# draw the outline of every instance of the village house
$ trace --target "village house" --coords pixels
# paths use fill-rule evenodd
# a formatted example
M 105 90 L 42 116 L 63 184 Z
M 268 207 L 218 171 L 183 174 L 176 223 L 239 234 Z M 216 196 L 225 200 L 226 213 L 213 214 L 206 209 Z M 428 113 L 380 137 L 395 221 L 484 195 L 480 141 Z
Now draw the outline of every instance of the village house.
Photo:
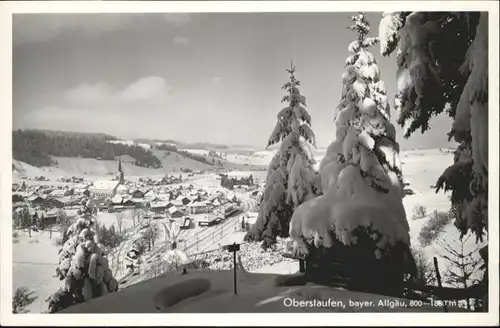
M 155 202 L 150 204 L 150 210 L 155 213 L 158 214 L 165 214 L 165 213 L 167 209 L 167 202 Z
M 40 192 L 44 195 L 49 195 L 55 190 L 56 190 L 55 188 L 47 186 L 48 187 L 42 188 L 44 189 L 39 189 Z
M 12 195 L 12 202 L 22 202 L 28 199 L 28 198 L 34 194 L 27 192 L 13 192 Z
M 124 199 L 124 201 L 122 203 L 123 208 L 126 209 L 132 209 L 136 208 L 136 203 L 133 199 L 129 198 L 128 199 Z
M 58 209 L 52 209 L 50 210 L 34 210 L 34 211 L 30 213 L 33 221 L 37 223 L 37 224 L 41 226 L 45 226 L 50 225 L 56 223 L 58 215 Z
M 129 188 L 126 186 L 122 184 L 121 184 L 117 186 L 115 195 L 128 195 L 129 191 Z
M 95 181 L 91 187 L 89 189 L 92 194 L 96 196 L 113 197 L 116 195 L 118 186 L 120 185 L 120 181 L 106 180 L 98 180 L 100 181 Z
M 170 209 L 170 208 L 175 206 L 173 203 L 173 201 L 168 201 L 170 202 L 167 202 L 165 206 L 166 210 Z
M 110 199 L 109 202 L 110 204 L 114 206 L 118 205 L 122 205 L 125 199 L 123 196 L 119 195 L 116 195 Z
M 14 211 L 20 208 L 28 207 L 26 206 L 28 205 L 24 202 L 14 202 L 12 203 L 13 211 Z
M 34 195 L 31 196 L 27 198 L 27 200 L 32 207 L 41 207 L 46 206 L 46 198 L 47 197 L 34 194 Z
M 139 189 L 135 189 L 131 191 L 130 194 L 132 197 L 133 198 L 144 198 L 145 196 L 145 192 Z
M 74 191 L 74 189 L 56 189 L 52 191 L 49 194 L 50 197 L 63 197 L 72 195 Z
M 185 196 L 180 196 L 175 200 L 181 201 L 183 205 L 186 205 L 192 202 L 192 201 L 189 197 Z
M 149 189 L 144 192 L 144 198 L 150 199 L 156 195 L 160 194 L 159 193 L 152 189 Z
M 76 195 L 82 195 L 88 197 L 90 196 L 90 192 L 88 188 L 89 187 L 77 187 L 76 189 L 75 187 L 73 194 Z
M 174 204 L 172 205 L 179 208 L 183 208 L 184 206 L 184 202 L 183 204 L 182 200 L 179 200 L 175 199 L 169 202 L 172 204 Z
M 54 198 L 50 198 L 47 203 L 51 206 L 59 208 L 68 207 L 79 205 L 80 205 L 83 198 L 83 196 L 64 196 L 66 197 Z
M 168 209 L 168 212 L 171 218 L 179 218 L 185 215 L 184 214 L 184 213 L 174 206 Z
M 207 204 L 204 202 L 193 202 L 195 203 L 188 204 L 186 207 L 187 213 L 194 214 L 207 213 L 211 212 L 211 206 Z
M 80 183 L 84 181 L 83 177 L 79 177 L 73 176 L 71 179 L 72 182 L 75 183 Z

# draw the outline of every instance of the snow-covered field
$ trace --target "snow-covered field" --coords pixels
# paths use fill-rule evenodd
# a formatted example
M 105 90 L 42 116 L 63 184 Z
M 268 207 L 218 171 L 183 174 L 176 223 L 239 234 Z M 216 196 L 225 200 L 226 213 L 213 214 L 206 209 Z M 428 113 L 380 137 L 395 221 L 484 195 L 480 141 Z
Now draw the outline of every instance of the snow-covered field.
M 262 313 L 349 312 L 444 312 L 441 306 L 412 306 L 404 307 L 398 303 L 396 298 L 372 294 L 356 292 L 310 284 L 303 286 L 282 287 L 277 283 L 276 275 L 239 272 L 237 276 L 238 295 L 233 294 L 233 274 L 232 270 L 220 271 L 204 271 L 188 270 L 185 275 L 175 272 L 164 274 L 139 284 L 133 285 L 117 293 L 113 293 L 67 309 L 61 313 L 155 313 L 159 312 L 182 313 Z M 462 310 L 449 307 L 450 313 Z M 290 302 L 297 301 L 295 306 Z
M 57 279 L 53 277 L 58 263 L 58 251 L 61 246 L 56 246 L 56 239 L 62 238 L 60 232 L 54 231 L 51 237 L 48 231 L 32 232 L 31 239 L 26 231 L 18 231 L 19 237 L 12 239 L 17 239 L 18 243 L 13 243 L 13 291 L 19 287 L 26 287 L 36 295 L 37 299 L 30 305 L 26 308 L 33 313 L 39 313 L 46 310 L 47 306 L 45 299 L 57 290 L 61 286 L 61 282 Z M 117 224 L 116 215 L 112 213 L 100 212 L 98 215 L 98 222 L 109 228 L 110 227 Z M 124 230 L 129 229 L 134 225 L 129 212 L 123 212 L 124 216 L 122 227 Z
M 56 238 L 60 238 L 60 233 L 56 232 L 52 232 L 52 239 L 47 231 L 33 232 L 31 240 L 27 232 L 18 232 L 20 237 L 12 239 L 17 239 L 18 243 L 13 243 L 13 292 L 19 287 L 27 287 L 38 298 L 26 308 L 33 313 L 39 313 L 46 310 L 46 306 L 45 299 L 58 289 L 62 285 L 58 279 L 53 277 L 56 268 L 58 264 L 58 247 L 55 243 Z

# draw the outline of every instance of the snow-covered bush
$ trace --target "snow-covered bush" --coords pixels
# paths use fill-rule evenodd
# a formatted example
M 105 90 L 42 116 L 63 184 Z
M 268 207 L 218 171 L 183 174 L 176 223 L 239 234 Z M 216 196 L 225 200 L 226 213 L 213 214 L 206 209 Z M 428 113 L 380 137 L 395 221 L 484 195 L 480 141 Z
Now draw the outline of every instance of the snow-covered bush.
M 59 265 L 56 271 L 56 275 L 60 280 L 64 282 L 64 286 L 47 299 L 49 303 L 49 312 L 53 313 L 61 310 L 73 304 L 87 301 L 93 298 L 99 297 L 110 292 L 114 292 L 118 290 L 118 282 L 113 276 L 106 257 L 103 250 L 103 246 L 99 240 L 99 236 L 96 232 L 95 228 L 97 224 L 96 220 L 91 214 L 87 213 L 77 219 L 67 230 L 68 239 L 59 252 Z
M 283 97 L 282 102 L 288 102 L 288 106 L 282 109 L 277 115 L 278 121 L 269 139 L 267 147 L 282 141 L 280 147 L 269 165 L 266 181 L 266 186 L 260 206 L 258 218 L 252 229 L 245 237 L 245 241 L 263 241 L 262 247 L 266 248 L 275 243 L 278 236 L 287 238 L 289 231 L 289 223 L 294 209 L 305 201 L 317 196 L 320 192 L 319 176 L 313 166 L 315 162 L 311 151 L 310 144 L 315 145 L 315 137 L 311 127 L 311 117 L 306 108 L 305 97 L 300 94 L 298 87 L 300 83 L 295 76 L 295 68 L 292 63 L 292 68 L 286 70 L 290 75 L 290 81 L 282 86 L 289 94 Z
M 346 68 L 342 78 L 342 97 L 335 116 L 336 138 L 330 145 L 320 165 L 321 182 L 323 195 L 305 202 L 296 209 L 293 215 L 290 227 L 290 235 L 293 240 L 292 252 L 298 255 L 309 255 L 310 248 L 340 248 L 345 251 L 345 246 L 357 244 L 362 239 L 371 245 L 358 246 L 366 249 L 376 259 L 391 258 L 391 251 L 396 247 L 403 248 L 407 257 L 411 262 L 409 228 L 402 201 L 403 183 L 401 164 L 399 160 L 399 146 L 395 139 L 395 129 L 389 120 L 390 110 L 384 83 L 380 78 L 380 73 L 373 56 L 367 49 L 378 42 L 376 38 L 365 38 L 369 31 L 369 25 L 364 13 L 351 17 L 354 23 L 350 28 L 358 33 L 358 38 L 349 45 L 349 49 L 353 54 L 346 60 Z M 401 258 L 393 261 L 406 261 Z
M 446 191 L 451 190 L 451 201 L 456 219 L 454 224 L 464 236 L 470 231 L 474 232 L 478 240 L 482 240 L 488 221 L 488 18 L 488 12 L 419 12 L 403 13 L 384 13 L 379 29 L 382 47 L 381 53 L 388 56 L 399 46 L 397 51 L 398 79 L 398 90 L 396 101 L 400 114 L 398 122 L 406 128 L 404 137 L 408 137 L 415 131 L 420 128 L 422 132 L 427 131 L 430 118 L 446 110 L 449 116 L 455 120 L 448 136 L 460 144 L 455 153 L 454 164 L 446 169 L 436 184 L 436 192 L 442 188 Z
M 97 230 L 97 234 L 99 235 L 99 240 L 102 246 L 107 250 L 108 250 L 112 249 L 118 246 L 123 240 L 124 239 L 122 235 L 117 232 L 114 225 L 113 226 L 112 224 L 110 228 L 108 228 L 103 224 L 104 225 L 99 225 L 96 230 Z

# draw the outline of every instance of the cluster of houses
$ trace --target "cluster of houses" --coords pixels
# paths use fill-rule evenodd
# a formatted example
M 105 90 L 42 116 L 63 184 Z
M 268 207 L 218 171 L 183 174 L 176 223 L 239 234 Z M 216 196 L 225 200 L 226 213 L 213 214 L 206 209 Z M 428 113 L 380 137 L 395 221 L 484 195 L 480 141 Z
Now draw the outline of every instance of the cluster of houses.
M 109 180 L 86 181 L 78 177 L 67 178 L 64 182 L 69 182 L 64 186 L 60 186 L 45 184 L 27 186 L 24 181 L 21 185 L 15 182 L 12 186 L 12 200 L 14 212 L 29 212 L 32 219 L 38 222 L 51 223 L 56 221 L 61 209 L 65 211 L 67 217 L 75 217 L 90 198 L 99 211 L 118 212 L 129 209 L 142 208 L 152 213 L 153 217 L 166 217 L 175 218 L 188 217 L 199 214 L 206 214 L 223 218 L 231 214 L 242 205 L 235 193 L 222 187 L 197 188 L 191 184 L 183 183 L 182 177 L 168 176 L 155 180 L 148 178 L 142 178 L 135 182 L 125 180 L 120 158 L 118 165 L 118 172 L 114 178 Z M 252 197 L 257 198 L 262 197 L 262 193 L 257 186 L 252 183 L 253 187 L 258 189 L 252 191 Z
M 75 217 L 88 199 L 93 199 L 99 211 L 117 212 L 137 208 L 143 208 L 149 210 L 154 217 L 165 217 L 178 218 L 200 214 L 213 214 L 223 216 L 233 208 L 240 206 L 240 201 L 234 193 L 225 191 L 221 188 L 206 189 L 196 188 L 191 184 L 179 184 L 175 186 L 151 186 L 129 182 L 112 180 L 103 180 L 90 183 L 73 184 L 65 187 L 44 185 L 30 186 L 13 184 L 12 200 L 13 204 L 13 211 L 21 211 L 27 208 L 34 222 L 44 221 L 44 225 L 51 224 L 57 220 L 58 214 L 62 208 L 68 217 Z
M 82 201 L 90 196 L 89 185 L 83 184 L 75 184 L 70 187 L 59 187 L 47 185 L 36 185 L 28 186 L 24 183 L 21 185 L 14 183 L 12 186 L 12 199 L 13 213 L 27 212 L 35 223 L 43 220 L 43 224 L 51 224 L 56 221 L 61 209 L 65 210 L 67 216 L 72 217 L 76 216 L 78 212 L 82 207 Z

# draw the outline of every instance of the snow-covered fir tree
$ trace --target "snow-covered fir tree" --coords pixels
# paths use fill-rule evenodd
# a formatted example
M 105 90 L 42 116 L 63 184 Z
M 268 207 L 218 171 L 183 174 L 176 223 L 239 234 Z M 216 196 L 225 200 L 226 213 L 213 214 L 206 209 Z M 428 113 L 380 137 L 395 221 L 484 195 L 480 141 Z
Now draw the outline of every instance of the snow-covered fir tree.
M 65 283 L 61 288 L 52 295 L 47 301 L 51 313 L 57 312 L 73 304 L 87 301 L 93 298 L 102 296 L 110 292 L 114 292 L 118 290 L 118 281 L 114 278 L 103 250 L 104 248 L 99 242 L 96 226 L 98 221 L 90 214 L 91 210 L 89 210 L 82 215 L 68 228 L 67 233 L 69 237 L 59 252 L 59 265 L 56 271 L 56 276 Z
M 407 13 L 393 12 L 384 14 L 379 29 L 383 46 L 381 52 L 387 56 L 397 48 L 398 82 L 397 104 L 400 112 L 399 123 L 406 127 L 405 138 L 420 127 L 422 132 L 427 130 L 430 117 L 445 110 L 454 121 L 448 136 L 459 143 L 454 155 L 454 164 L 447 168 L 439 178 L 436 184 L 436 193 L 442 188 L 446 191 L 451 190 L 451 203 L 455 218 L 455 225 L 464 237 L 471 230 L 476 236 L 476 242 L 483 242 L 488 226 L 488 12 L 411 12 Z M 480 252 L 482 258 L 487 263 L 487 247 L 483 247 Z M 487 265 L 482 284 L 487 286 Z M 484 304 L 487 310 L 487 287 L 486 286 Z
M 297 208 L 293 215 L 289 233 L 293 241 L 293 253 L 308 256 L 312 248 L 338 248 L 366 241 L 362 235 L 369 236 L 367 244 L 357 246 L 365 247 L 374 259 L 393 258 L 395 267 L 399 265 L 400 273 L 407 271 L 408 265 L 412 265 L 413 258 L 410 254 L 409 227 L 402 201 L 402 191 L 403 185 L 401 165 L 399 158 L 399 146 L 396 141 L 395 128 L 389 121 L 390 108 L 387 99 L 384 82 L 380 78 L 380 72 L 373 56 L 368 49 L 378 42 L 377 38 L 366 37 L 370 30 L 369 24 L 364 13 L 352 16 L 353 25 L 349 28 L 358 33 L 358 38 L 349 45 L 348 50 L 353 54 L 347 59 L 342 80 L 342 91 L 341 100 L 335 116 L 336 138 L 329 146 L 320 164 L 321 183 L 323 195 L 306 202 Z M 393 255 L 395 249 L 403 256 L 399 258 Z
M 418 127 L 423 132 L 428 129 L 429 118 L 446 110 L 447 114 L 455 120 L 448 136 L 460 144 L 455 153 L 454 164 L 445 171 L 438 181 L 437 187 L 452 191 L 451 198 L 456 217 L 455 224 L 464 236 L 469 229 L 475 233 L 478 240 L 482 240 L 488 221 L 488 30 L 488 13 L 472 12 L 463 13 L 455 12 L 413 12 L 409 13 L 393 12 L 384 14 L 379 28 L 383 54 L 388 55 L 397 48 L 398 82 L 398 92 L 396 96 L 396 102 L 400 115 L 398 121 L 405 128 L 405 137 L 409 137 Z
M 257 220 L 251 231 L 244 237 L 246 241 L 263 241 L 262 245 L 264 249 L 275 243 L 277 237 L 288 237 L 290 220 L 294 209 L 305 201 L 317 196 L 320 192 L 319 176 L 313 167 L 315 163 L 310 145 L 315 146 L 315 137 L 311 127 L 311 117 L 306 108 L 305 97 L 299 91 L 300 82 L 295 78 L 295 68 L 292 63 L 291 68 L 286 70 L 290 75 L 290 80 L 282 87 L 288 94 L 283 97 L 282 102 L 287 102 L 288 106 L 282 109 L 277 115 L 278 121 L 268 141 L 267 148 L 281 142 L 279 149 L 273 158 L 269 166 L 266 179 L 266 186 L 260 206 Z

